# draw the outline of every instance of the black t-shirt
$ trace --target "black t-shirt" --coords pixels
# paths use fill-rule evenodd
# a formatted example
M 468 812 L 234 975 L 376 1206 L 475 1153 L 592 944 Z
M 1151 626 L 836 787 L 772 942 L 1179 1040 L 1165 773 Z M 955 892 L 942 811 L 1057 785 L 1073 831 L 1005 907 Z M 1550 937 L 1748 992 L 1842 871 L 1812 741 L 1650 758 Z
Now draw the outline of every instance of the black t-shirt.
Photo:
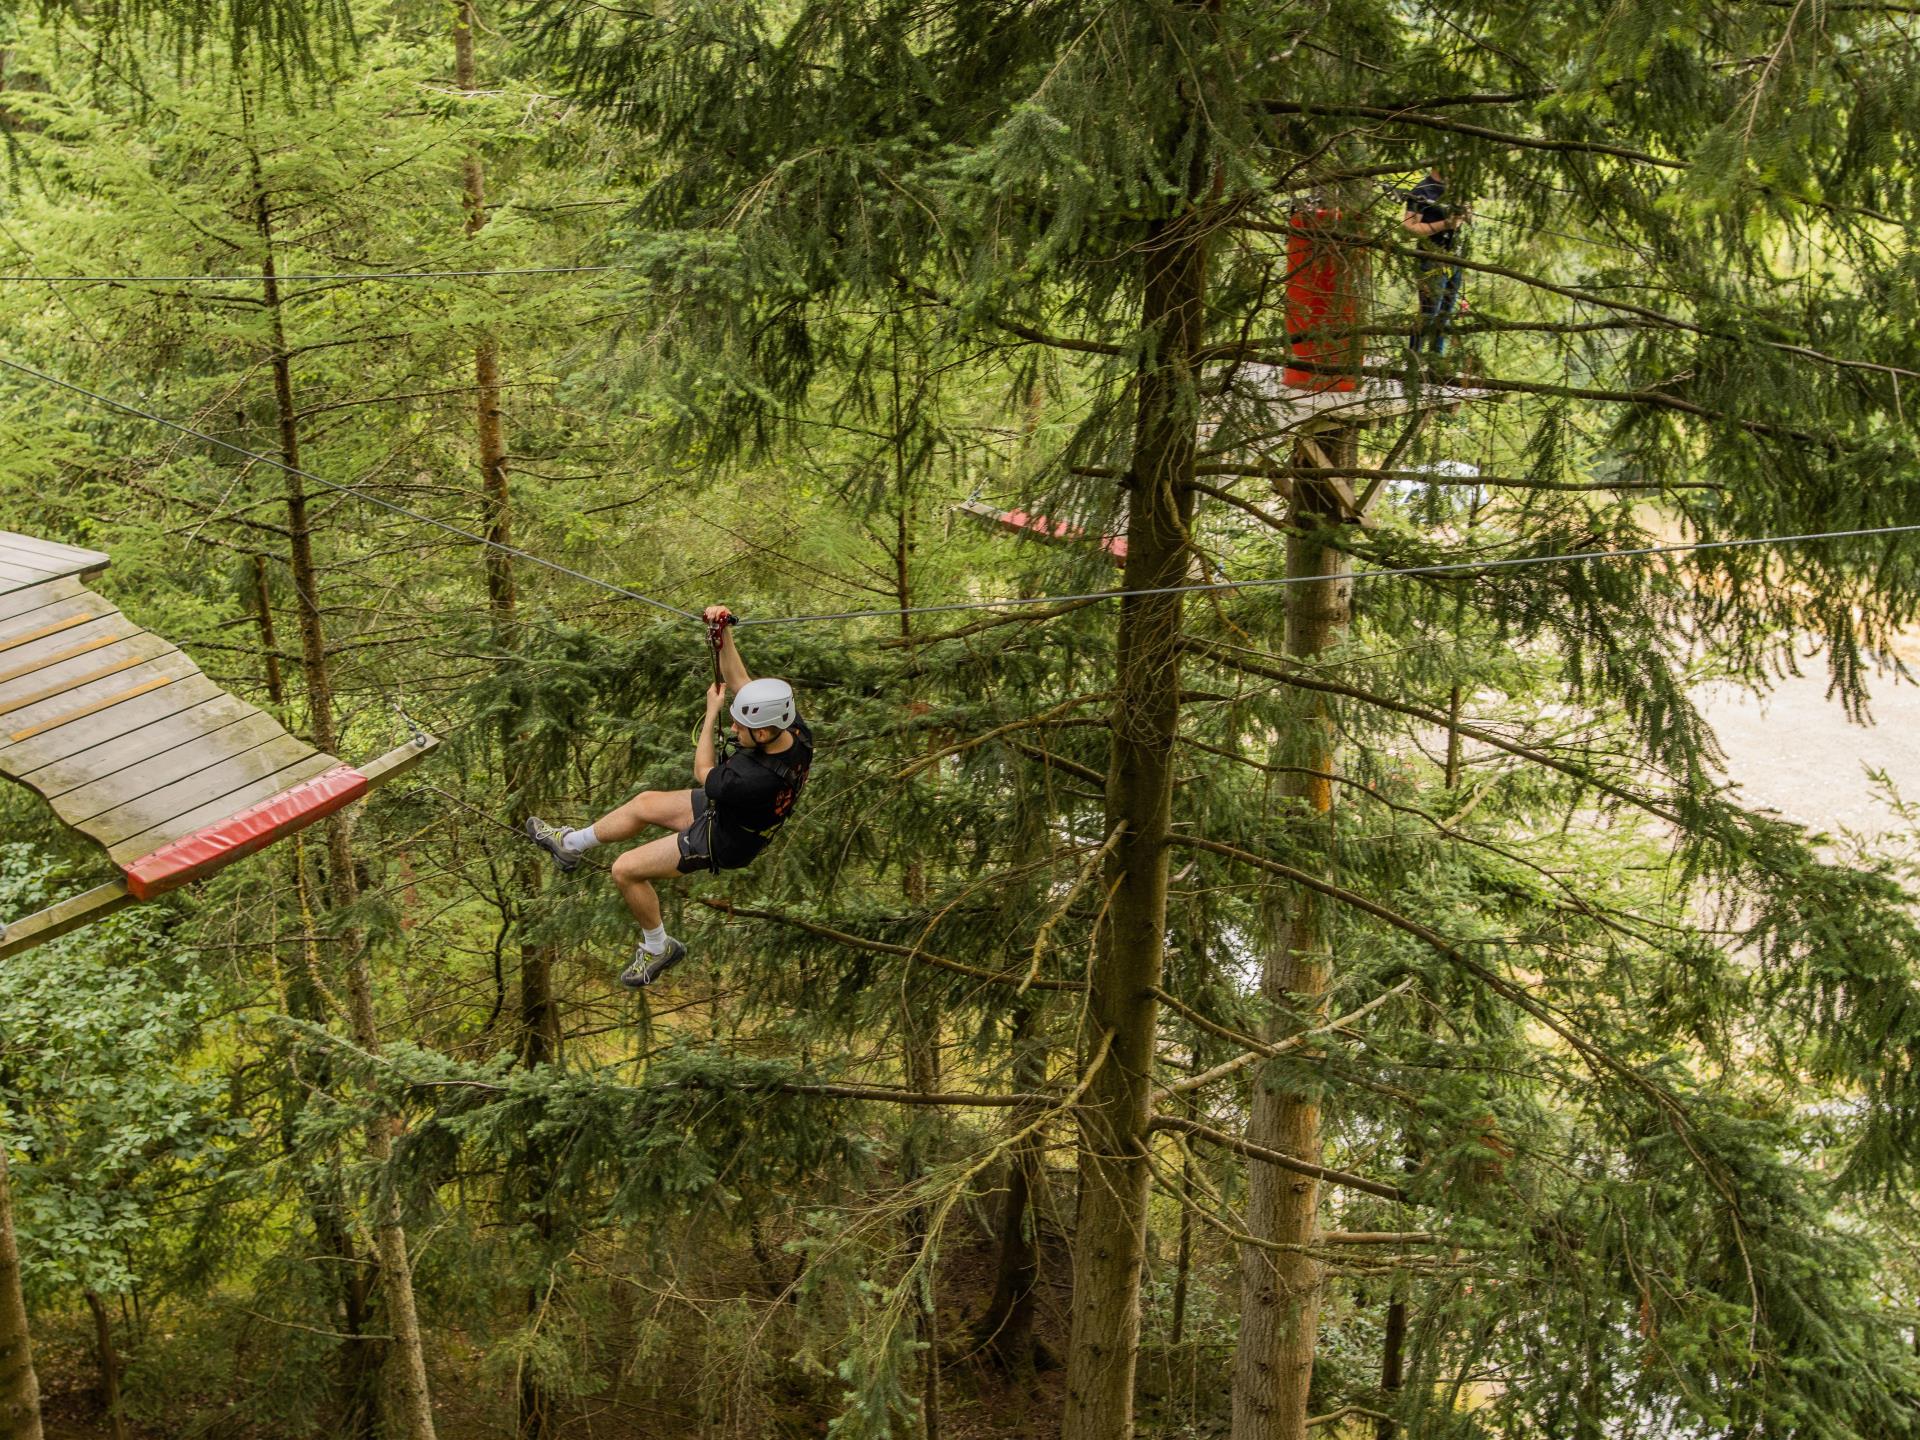
M 1443 201 L 1445 190 L 1443 182 L 1429 178 L 1416 185 L 1406 196 L 1405 203 L 1408 213 L 1416 212 L 1420 222 L 1428 224 L 1447 221 L 1453 217 L 1453 209 Z M 1421 247 L 1449 251 L 1455 248 L 1458 232 L 1454 230 L 1442 230 L 1429 235 L 1416 237 Z
M 807 779 L 814 750 L 812 733 L 804 720 L 797 717 L 789 731 L 795 743 L 777 755 L 742 748 L 711 768 L 702 787 L 714 810 L 716 827 L 731 838 L 764 838 L 783 823 L 792 810 Z

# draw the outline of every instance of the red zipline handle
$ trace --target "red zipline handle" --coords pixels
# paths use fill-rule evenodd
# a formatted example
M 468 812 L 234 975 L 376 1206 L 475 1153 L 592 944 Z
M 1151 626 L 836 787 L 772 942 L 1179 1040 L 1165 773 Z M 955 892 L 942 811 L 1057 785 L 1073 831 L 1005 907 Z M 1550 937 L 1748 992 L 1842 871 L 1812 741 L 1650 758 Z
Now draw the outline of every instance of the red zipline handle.
M 737 623 L 737 618 L 729 613 L 724 619 L 708 622 L 708 637 L 712 655 L 713 681 L 716 685 L 722 683 L 722 676 L 720 666 L 720 656 L 726 628 Z

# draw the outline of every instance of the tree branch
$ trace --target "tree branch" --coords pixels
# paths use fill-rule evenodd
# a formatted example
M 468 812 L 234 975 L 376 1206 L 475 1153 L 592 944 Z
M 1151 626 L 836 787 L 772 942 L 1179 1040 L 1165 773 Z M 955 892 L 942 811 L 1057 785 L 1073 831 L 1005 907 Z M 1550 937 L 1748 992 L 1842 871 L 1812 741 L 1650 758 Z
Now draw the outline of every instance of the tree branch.
M 896 782 L 904 781 L 946 758 L 980 746 L 1008 733 L 1060 723 L 1069 711 L 1091 703 L 1111 698 L 1112 692 L 1107 691 L 1074 698 L 1033 717 L 1001 725 L 980 735 L 927 754 L 890 777 Z
M 1315 678 L 1232 654 L 1219 644 L 1191 636 L 1183 644 L 1222 665 L 1296 688 L 1337 695 L 1445 728 L 1450 726 L 1468 738 L 1554 770 L 1669 823 L 1684 828 L 1684 822 L 1672 809 L 1606 780 L 1577 765 L 1471 725 L 1461 723 L 1444 714 L 1329 680 Z
M 1439 955 L 1554 1032 L 1595 1071 L 1613 1074 L 1642 1095 L 1667 1119 L 1674 1132 L 1727 1204 L 1737 1226 L 1743 1230 L 1737 1195 L 1718 1167 L 1697 1147 L 1687 1115 L 1677 1098 L 1640 1072 L 1578 1032 L 1520 986 L 1466 955 L 1461 948 L 1433 929 L 1378 902 L 1305 871 L 1217 842 L 1198 837 L 1172 836 L 1169 844 L 1211 851 L 1271 873 L 1369 915 L 1425 943 Z
M 875 642 L 879 648 L 915 648 L 964 637 L 1009 624 L 1048 620 L 1097 603 L 1093 600 L 1078 600 L 1052 607 L 1032 607 L 963 625 L 955 629 L 932 635 L 907 637 L 888 637 Z
M 1042 747 L 1019 741 L 1009 741 L 1009 745 L 1044 766 L 1060 769 L 1073 776 L 1104 787 L 1108 778 L 1104 773 L 1091 767 L 1052 753 Z
M 1598 154 L 1674 170 L 1687 170 L 1687 163 L 1624 147 L 1602 143 L 1527 136 L 1405 109 L 1396 110 L 1378 106 L 1266 101 L 1268 113 L 1372 118 L 1485 139 L 1522 148 L 1564 153 Z
M 798 917 L 767 910 L 737 906 L 727 900 L 695 895 L 697 903 L 730 916 L 763 920 L 796 928 L 850 948 L 903 957 L 987 982 L 1017 988 L 1022 984 L 1021 976 L 990 971 L 913 948 L 858 936 Z M 1079 991 L 1085 988 L 1081 982 L 1035 978 L 1027 988 L 1047 990 Z
M 1149 1121 L 1148 1131 L 1169 1131 L 1196 1137 L 1248 1157 L 1334 1185 L 1357 1190 L 1401 1203 L 1408 1202 L 1405 1192 L 1394 1186 L 1349 1173 L 1320 1166 L 1231 1135 L 1199 1122 L 1176 1116 L 1158 1115 Z
M 749 1085 L 728 1088 L 767 1088 L 781 1093 L 878 1102 L 914 1106 L 948 1106 L 1010 1108 L 1033 1105 L 1054 1105 L 1060 1101 L 1057 1095 L 1017 1093 L 1003 1094 L 984 1094 L 973 1092 L 935 1093 L 865 1085 L 833 1083 L 778 1082 L 764 1087 Z M 702 1082 L 682 1082 L 682 1088 L 718 1088 Z
M 1205 1070 L 1183 1078 L 1157 1090 L 1153 1097 L 1156 1102 L 1167 1097 L 1195 1090 L 1237 1071 L 1258 1058 L 1270 1058 L 1294 1050 L 1312 1038 L 1342 1029 L 1356 1022 L 1390 1000 L 1404 994 L 1416 979 L 1410 976 L 1399 984 L 1383 992 L 1351 1012 L 1256 1050 L 1250 1049 L 1235 1057 Z

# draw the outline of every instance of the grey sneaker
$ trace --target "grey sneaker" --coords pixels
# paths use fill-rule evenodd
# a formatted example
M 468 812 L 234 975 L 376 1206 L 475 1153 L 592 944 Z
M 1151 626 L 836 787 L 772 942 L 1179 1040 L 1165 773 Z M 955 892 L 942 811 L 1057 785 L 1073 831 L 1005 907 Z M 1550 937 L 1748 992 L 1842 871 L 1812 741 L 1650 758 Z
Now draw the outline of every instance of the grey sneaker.
M 688 952 L 684 943 L 670 936 L 666 941 L 666 950 L 659 955 L 651 955 L 643 949 L 637 949 L 632 963 L 620 976 L 620 983 L 631 990 L 648 987 L 684 959 Z
M 569 830 L 555 827 L 536 817 L 529 817 L 525 826 L 526 833 L 533 842 L 548 853 L 562 872 L 571 872 L 581 864 L 579 856 L 566 850 L 561 842 Z

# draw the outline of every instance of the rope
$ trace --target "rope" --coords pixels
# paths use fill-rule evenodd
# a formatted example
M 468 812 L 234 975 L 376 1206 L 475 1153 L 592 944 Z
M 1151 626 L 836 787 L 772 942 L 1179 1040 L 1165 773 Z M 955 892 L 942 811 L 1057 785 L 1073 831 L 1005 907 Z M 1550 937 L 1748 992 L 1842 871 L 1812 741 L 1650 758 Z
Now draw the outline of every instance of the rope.
M 482 536 L 352 486 L 344 485 L 73 383 L 0 356 L 0 367 L 48 384 L 401 515 L 683 619 L 705 622 L 703 616 L 606 580 Z M 1920 533 L 1920 523 L 1895 525 L 1654 545 L 1617 550 L 1600 550 L 1354 571 L 1352 581 L 1476 574 L 1560 564 L 1577 564 L 1674 554 Z M 1323 576 L 1279 576 L 1230 581 L 1088 592 L 756 618 L 736 617 L 733 622 L 741 627 L 806 624 L 982 610 L 1002 610 L 1043 605 L 1270 588 L 1324 581 Z
M 146 420 L 235 454 L 468 540 L 685 619 L 699 620 L 699 615 L 625 587 L 494 540 L 391 501 L 356 486 L 345 485 L 261 453 L 242 447 L 148 410 L 107 396 L 0 356 L 0 367 L 82 396 L 104 406 Z

